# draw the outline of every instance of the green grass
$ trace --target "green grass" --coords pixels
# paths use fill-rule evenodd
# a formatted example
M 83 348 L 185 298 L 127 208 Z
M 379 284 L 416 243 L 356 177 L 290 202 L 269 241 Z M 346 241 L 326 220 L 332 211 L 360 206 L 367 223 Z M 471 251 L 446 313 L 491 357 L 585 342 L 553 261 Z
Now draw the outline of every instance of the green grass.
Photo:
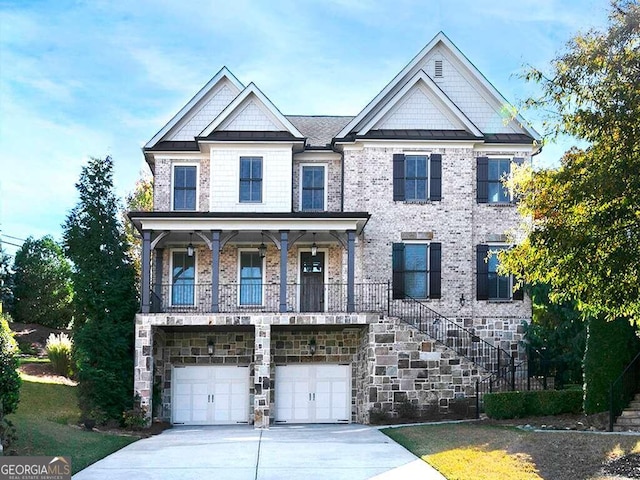
M 384 433 L 436 468 L 449 480 L 537 480 L 543 478 L 563 479 L 572 478 L 600 478 L 595 475 L 605 460 L 615 458 L 627 453 L 640 450 L 640 444 L 638 436 L 598 435 L 575 432 L 529 432 L 510 427 L 485 425 L 478 423 L 463 423 L 461 424 L 431 425 L 382 429 Z
M 19 357 L 18 361 L 20 366 L 21 365 L 29 363 L 50 363 L 50 361 L 47 357 L 27 356 L 25 357 Z
M 479 427 L 471 425 L 435 425 L 413 427 L 384 429 L 383 432 L 434 467 L 450 480 L 537 480 L 542 478 L 537 474 L 535 466 L 526 455 L 511 455 L 508 451 L 508 445 L 514 442 L 520 433 L 512 429 L 497 427 Z
M 20 401 L 17 411 L 7 417 L 14 424 L 18 438 L 12 448 L 16 449 L 18 455 L 33 456 L 39 455 L 48 456 L 66 456 L 72 458 L 72 470 L 74 474 L 100 459 L 136 440 L 136 437 L 86 431 L 78 426 L 80 412 L 77 405 L 76 387 L 52 383 L 39 383 L 23 380 L 20 396 Z

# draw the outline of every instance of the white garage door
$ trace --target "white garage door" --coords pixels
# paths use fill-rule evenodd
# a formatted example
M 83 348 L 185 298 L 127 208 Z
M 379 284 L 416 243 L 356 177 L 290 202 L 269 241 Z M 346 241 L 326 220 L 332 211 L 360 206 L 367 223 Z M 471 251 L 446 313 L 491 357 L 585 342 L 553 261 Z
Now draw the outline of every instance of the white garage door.
M 276 367 L 275 392 L 275 406 L 276 422 L 301 423 L 326 423 L 349 422 L 351 408 L 350 365 L 287 365 Z
M 172 393 L 172 423 L 177 424 L 201 425 L 248 423 L 249 415 L 249 368 L 232 366 L 193 366 L 181 367 L 177 366 L 173 368 Z

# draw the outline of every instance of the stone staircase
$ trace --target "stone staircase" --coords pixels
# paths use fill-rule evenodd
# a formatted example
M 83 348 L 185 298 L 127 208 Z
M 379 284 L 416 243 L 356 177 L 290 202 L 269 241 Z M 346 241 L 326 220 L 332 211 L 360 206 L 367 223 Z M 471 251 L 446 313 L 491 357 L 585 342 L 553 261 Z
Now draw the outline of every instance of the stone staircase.
M 640 431 L 640 394 L 636 394 L 634 398 L 627 407 L 617 419 L 614 425 L 614 431 Z

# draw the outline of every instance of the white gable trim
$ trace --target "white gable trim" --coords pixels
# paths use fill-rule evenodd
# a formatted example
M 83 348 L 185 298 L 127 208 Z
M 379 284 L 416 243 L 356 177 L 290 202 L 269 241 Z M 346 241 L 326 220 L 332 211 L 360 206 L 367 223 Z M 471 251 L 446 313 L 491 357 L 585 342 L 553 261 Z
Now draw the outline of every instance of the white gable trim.
M 230 115 L 219 125 L 217 130 L 223 131 L 226 130 L 239 130 L 236 128 L 231 128 L 231 124 L 237 121 L 241 121 L 242 117 L 249 108 L 253 105 L 271 124 L 274 127 L 273 130 L 279 130 L 278 126 L 280 123 L 279 121 L 270 110 L 265 107 L 261 102 L 255 100 L 254 96 L 250 95 L 237 107 L 236 111 Z
M 199 137 L 205 137 L 209 135 L 225 122 L 244 102 L 250 95 L 254 95 L 267 109 L 284 128 L 297 138 L 302 138 L 303 136 L 296 128 L 275 106 L 259 89 L 256 85 L 252 82 L 200 133 Z
M 439 32 L 392 80 L 373 100 L 336 135 L 336 138 L 343 138 L 347 135 L 372 112 L 393 89 L 397 88 L 400 83 L 419 63 L 423 62 L 427 55 L 438 43 L 442 42 L 461 63 L 468 69 L 478 82 L 484 86 L 496 99 L 500 103 L 509 103 L 453 43 L 443 32 Z M 528 126 L 524 119 L 518 114 L 514 119 L 521 125 L 524 130 L 536 140 L 540 140 L 540 136 L 532 127 Z
M 446 95 L 428 75 L 422 69 L 408 82 L 390 99 L 368 123 L 363 126 L 357 135 L 364 135 L 376 125 L 393 107 L 397 105 L 410 90 L 416 85 L 421 82 L 436 96 L 453 115 L 457 120 L 465 126 L 467 130 L 479 137 L 483 137 L 482 133 L 473 123 Z
M 195 105 L 213 89 L 224 79 L 226 79 L 234 85 L 239 90 L 244 89 L 244 85 L 224 66 L 175 116 L 148 142 L 143 148 L 152 148 L 175 126 L 186 116 Z

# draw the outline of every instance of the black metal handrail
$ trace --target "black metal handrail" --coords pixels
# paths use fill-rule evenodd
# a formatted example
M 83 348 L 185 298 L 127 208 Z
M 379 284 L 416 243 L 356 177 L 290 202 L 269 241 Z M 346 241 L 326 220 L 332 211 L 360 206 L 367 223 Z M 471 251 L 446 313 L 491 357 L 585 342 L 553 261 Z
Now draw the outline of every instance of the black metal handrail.
M 628 404 L 635 394 L 639 392 L 640 388 L 640 353 L 638 353 L 630 363 L 626 367 L 619 377 L 611 383 L 610 388 L 609 423 L 609 431 L 613 431 L 615 418 L 621 414 L 624 408 Z
M 490 373 L 499 372 L 513 362 L 512 356 L 504 350 L 484 340 L 473 331 L 463 327 L 432 309 L 419 300 L 405 296 L 405 299 L 390 301 L 389 315 L 397 318 L 413 326 L 437 342 L 453 350 L 459 355 L 468 359 Z
M 280 312 L 280 283 L 230 283 L 219 285 L 217 301 L 218 311 L 222 313 L 252 313 L 256 312 L 275 313 Z M 172 312 L 179 313 L 211 313 L 213 310 L 212 283 L 188 283 L 183 283 L 155 285 L 152 289 L 150 310 L 154 313 Z M 348 287 L 346 283 L 324 283 L 311 286 L 303 286 L 297 283 L 287 283 L 286 312 L 292 312 L 343 313 L 348 311 Z M 389 287 L 388 282 L 381 283 L 354 283 L 353 306 L 356 313 L 383 313 L 388 311 L 389 307 L 388 291 Z

